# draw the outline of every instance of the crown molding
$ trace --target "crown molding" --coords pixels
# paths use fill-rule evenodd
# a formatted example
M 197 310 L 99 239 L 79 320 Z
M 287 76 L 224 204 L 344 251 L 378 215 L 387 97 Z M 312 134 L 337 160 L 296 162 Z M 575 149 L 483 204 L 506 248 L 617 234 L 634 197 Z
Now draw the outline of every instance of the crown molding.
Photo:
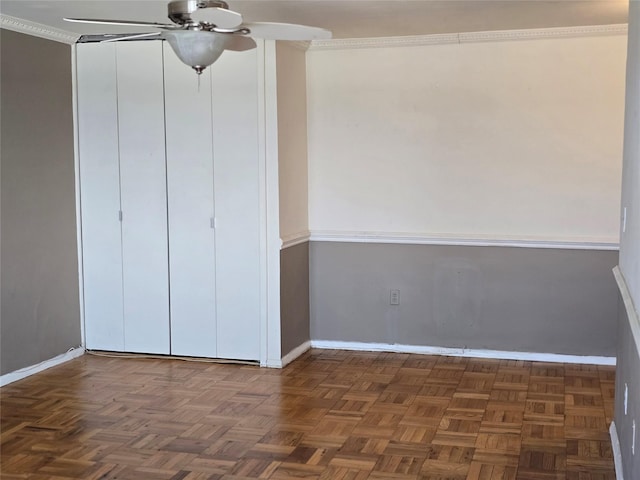
M 533 29 L 476 32 L 426 35 L 399 36 L 393 37 L 313 40 L 308 50 L 326 50 L 380 48 L 435 45 L 465 43 L 508 41 L 581 37 L 612 35 L 627 35 L 628 24 L 612 24 L 608 25 L 582 26 Z
M 415 35 L 391 37 L 353 38 L 322 40 L 313 40 L 308 50 L 329 50 L 352 49 L 379 48 L 434 45 L 459 43 L 459 34 L 452 34 Z
M 0 14 L 0 27 L 9 30 L 55 41 L 67 44 L 75 44 L 81 34 L 75 33 L 59 29 L 38 23 L 3 14 Z
M 308 50 L 311 44 L 311 41 L 285 41 L 284 43 L 289 46 L 296 49 L 304 51 Z
M 524 40 L 552 38 L 582 37 L 597 36 L 620 35 L 626 35 L 628 30 L 628 24 L 610 24 L 608 25 L 578 26 L 519 30 L 512 30 L 488 32 L 476 32 L 460 33 L 460 43 L 472 43 L 492 41 L 501 41 Z

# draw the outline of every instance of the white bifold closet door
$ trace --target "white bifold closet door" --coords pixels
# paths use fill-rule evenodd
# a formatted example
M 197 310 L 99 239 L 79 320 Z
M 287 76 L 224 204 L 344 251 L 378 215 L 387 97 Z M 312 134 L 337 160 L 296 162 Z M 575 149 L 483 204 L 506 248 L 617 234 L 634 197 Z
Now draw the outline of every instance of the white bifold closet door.
M 125 350 L 135 352 L 170 354 L 170 339 L 167 226 L 167 200 L 166 185 L 163 66 L 162 51 L 164 42 L 148 41 L 146 42 L 116 43 L 118 78 L 118 121 L 122 215 L 123 286 Z
M 169 225 L 171 306 L 171 350 L 174 355 L 217 357 L 216 286 L 214 210 L 214 168 L 212 135 L 211 68 L 205 70 L 199 78 L 194 71 L 183 64 L 170 48 L 164 48 L 167 173 Z
M 259 141 L 259 80 L 258 51 L 227 52 L 199 77 L 179 61 L 169 47 L 159 41 L 82 44 L 77 46 L 78 113 L 86 346 L 91 349 L 253 360 L 260 359 L 261 223 L 261 171 Z
M 258 360 L 260 353 L 260 239 L 259 235 L 260 201 L 258 134 L 258 76 L 256 52 L 227 52 L 198 78 L 192 70 L 184 66 L 169 49 L 165 49 L 165 93 L 171 308 L 171 345 L 173 354 L 182 355 Z
M 170 353 L 166 184 L 163 93 L 162 42 L 139 42 L 134 44 L 122 43 L 84 44 L 78 46 L 78 111 L 85 306 L 86 348 L 149 353 Z
M 119 219 L 120 205 L 120 183 L 118 137 L 118 117 L 116 63 L 116 50 L 114 44 L 78 45 L 77 52 L 77 98 L 79 174 L 80 180 L 82 252 L 85 330 L 86 347 L 90 349 L 117 351 L 124 351 L 121 228 Z

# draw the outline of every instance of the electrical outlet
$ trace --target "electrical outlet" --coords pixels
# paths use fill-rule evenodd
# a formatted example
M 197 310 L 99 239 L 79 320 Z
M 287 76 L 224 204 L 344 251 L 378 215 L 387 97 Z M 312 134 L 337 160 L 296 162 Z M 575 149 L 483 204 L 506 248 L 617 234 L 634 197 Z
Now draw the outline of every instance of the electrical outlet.
M 628 413 L 628 387 L 627 383 L 625 383 L 624 396 L 624 414 L 627 415 Z
M 397 289 L 392 289 L 390 292 L 390 304 L 393 305 L 399 305 L 400 303 L 400 299 L 399 294 L 400 296 L 400 291 Z

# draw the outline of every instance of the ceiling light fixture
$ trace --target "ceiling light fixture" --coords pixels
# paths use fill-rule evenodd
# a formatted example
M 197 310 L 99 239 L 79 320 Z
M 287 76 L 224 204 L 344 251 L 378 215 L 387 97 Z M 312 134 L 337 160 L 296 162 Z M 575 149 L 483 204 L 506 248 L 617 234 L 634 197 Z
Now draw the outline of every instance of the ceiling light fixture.
M 224 51 L 232 35 L 199 30 L 194 30 L 186 31 L 182 31 L 169 31 L 162 34 L 163 38 L 167 40 L 174 52 L 183 63 L 191 67 L 199 74 L 207 67 L 214 63 Z

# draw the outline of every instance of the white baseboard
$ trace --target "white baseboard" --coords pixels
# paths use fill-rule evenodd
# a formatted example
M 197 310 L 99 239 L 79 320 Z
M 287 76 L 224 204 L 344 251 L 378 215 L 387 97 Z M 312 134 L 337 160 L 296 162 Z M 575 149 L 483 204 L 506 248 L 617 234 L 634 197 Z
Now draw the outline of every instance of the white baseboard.
M 307 341 L 295 348 L 283 357 L 280 359 L 268 359 L 265 363 L 261 364 L 262 367 L 273 368 L 282 368 L 289 364 L 304 353 L 311 348 L 311 341 Z
M 299 357 L 311 348 L 311 341 L 307 341 L 292 350 L 282 358 L 282 367 L 284 367 Z
M 311 348 L 361 351 L 381 351 L 388 352 L 454 356 L 474 358 L 498 359 L 532 361 L 579 364 L 606 365 L 616 365 L 616 357 L 592 356 L 586 356 L 546 353 L 540 353 L 505 351 L 427 346 L 392 344 L 315 340 L 311 340 Z
M 611 439 L 612 448 L 614 459 L 615 470 L 616 476 L 616 480 L 624 480 L 623 475 L 622 455 L 620 445 L 619 439 L 615 422 L 612 422 L 610 426 L 609 431 Z
M 275 368 L 279 369 L 282 368 L 282 360 L 280 359 L 268 359 L 264 362 L 261 362 L 260 365 L 262 367 L 271 368 Z
M 86 350 L 82 347 L 77 347 L 48 360 L 46 360 L 35 365 L 23 368 L 0 376 L 0 387 L 4 386 L 32 375 L 58 365 L 66 362 L 83 355 Z

